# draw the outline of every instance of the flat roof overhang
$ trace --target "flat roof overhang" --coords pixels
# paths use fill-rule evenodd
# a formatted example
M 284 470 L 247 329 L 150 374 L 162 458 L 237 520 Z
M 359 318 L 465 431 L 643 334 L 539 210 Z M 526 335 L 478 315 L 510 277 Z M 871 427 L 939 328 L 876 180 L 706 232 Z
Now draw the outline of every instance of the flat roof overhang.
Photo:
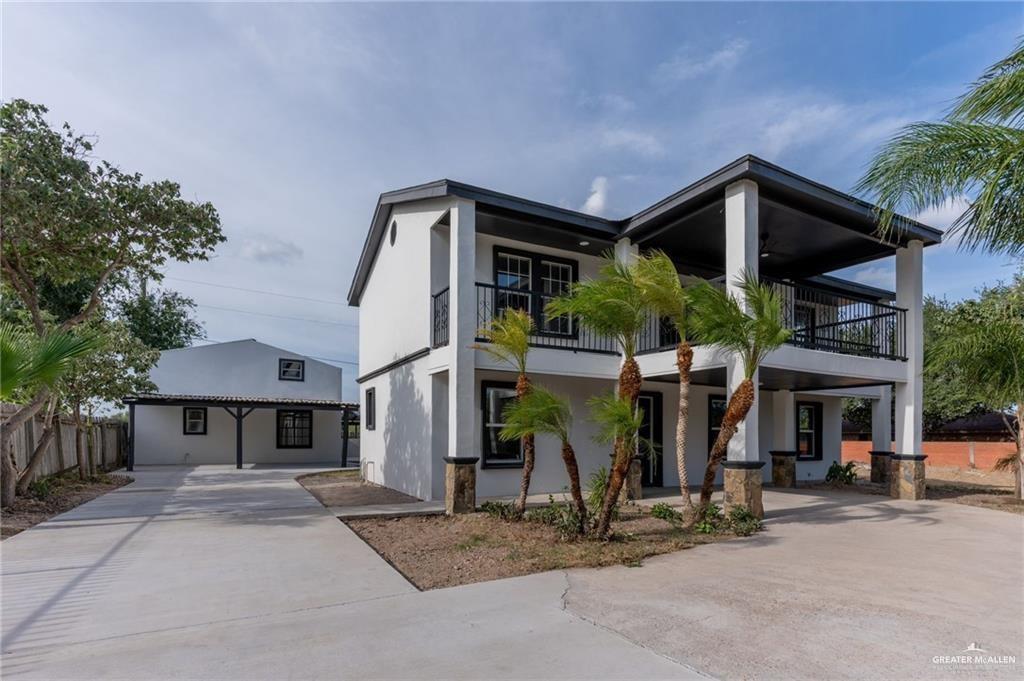
M 758 370 L 761 390 L 788 390 L 800 392 L 857 387 L 869 387 L 883 385 L 890 385 L 892 381 L 884 381 L 768 367 L 763 367 Z M 718 367 L 692 372 L 691 385 L 721 388 L 724 392 L 726 388 L 726 367 Z M 678 376 L 668 375 L 644 378 L 645 380 L 678 383 Z

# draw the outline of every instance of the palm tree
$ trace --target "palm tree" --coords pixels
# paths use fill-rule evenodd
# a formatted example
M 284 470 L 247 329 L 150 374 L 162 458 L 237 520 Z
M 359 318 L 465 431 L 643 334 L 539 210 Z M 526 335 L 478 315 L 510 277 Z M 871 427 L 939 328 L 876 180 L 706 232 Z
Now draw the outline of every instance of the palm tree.
M 9 323 L 2 323 L 0 327 L 0 400 L 9 400 L 20 392 L 34 392 L 33 409 L 23 409 L 15 416 L 0 423 L 0 473 L 3 479 L 0 489 L 0 506 L 6 507 L 13 501 L 17 487 L 27 485 L 39 463 L 52 435 L 52 428 L 47 428 L 29 459 L 24 471 L 18 472 L 10 442 L 13 432 L 49 402 L 51 413 L 54 407 L 55 397 L 50 393 L 57 380 L 69 369 L 71 360 L 95 349 L 98 340 L 90 336 L 79 336 L 66 332 L 53 332 L 41 338 Z M 52 412 L 47 418 L 48 423 L 52 420 Z
M 969 250 L 981 249 L 1018 256 L 1024 255 L 1024 90 L 1024 39 L 1010 55 L 987 70 L 960 99 L 943 121 L 936 123 L 918 122 L 905 127 L 882 148 L 857 186 L 856 191 L 869 193 L 880 208 L 880 233 L 886 234 L 901 227 L 895 212 L 915 213 L 945 205 L 952 200 L 968 198 L 968 207 L 952 224 L 950 232 L 961 234 L 960 246 Z
M 534 330 L 534 323 L 530 314 L 524 310 L 508 308 L 491 321 L 489 327 L 478 329 L 478 336 L 488 343 L 473 346 L 486 352 L 501 362 L 507 363 L 517 371 L 516 394 L 517 401 L 521 401 L 530 392 L 531 386 L 526 371 L 527 356 L 529 351 L 529 339 Z M 534 434 L 525 432 L 521 437 L 524 459 L 524 463 L 519 496 L 514 506 L 517 517 L 521 517 L 525 511 L 527 497 L 535 462 L 535 451 Z
M 1000 460 L 998 468 L 1015 470 L 1015 496 L 1018 501 L 1022 499 L 1022 466 L 1024 462 L 1024 300 L 1017 304 L 1007 304 L 1003 317 L 980 325 L 971 320 L 963 320 L 937 339 L 926 351 L 926 362 L 930 368 L 940 368 L 947 372 L 951 366 L 968 381 L 974 384 L 987 403 L 1004 414 L 1008 429 L 1015 435 L 1016 453 Z M 1004 411 L 1007 405 L 1015 405 L 1016 428 L 1011 427 Z
M 618 380 L 618 395 L 635 408 L 643 379 L 635 358 L 638 336 L 647 322 L 649 307 L 635 276 L 634 268 L 608 256 L 596 279 L 575 284 L 567 294 L 549 301 L 545 311 L 549 318 L 569 315 L 596 333 L 613 338 L 619 346 L 623 359 Z M 635 452 L 623 439 L 615 440 L 614 458 L 604 500 L 597 522 L 596 533 L 599 538 L 606 537 L 610 528 L 611 516 Z
M 687 339 L 688 327 L 688 295 L 670 258 L 663 251 L 654 251 L 639 259 L 636 265 L 636 278 L 649 305 L 659 316 L 668 318 L 678 333 L 679 339 L 676 350 L 676 362 L 679 375 L 679 402 L 676 429 L 676 458 L 680 489 L 685 512 L 692 515 L 693 507 L 690 497 L 688 478 L 685 459 L 691 373 L 693 358 L 693 350 Z
M 572 421 L 571 411 L 567 400 L 541 387 L 533 387 L 526 395 L 507 406 L 503 415 L 505 425 L 500 434 L 501 439 L 512 440 L 532 436 L 536 433 L 555 435 L 561 443 L 561 453 L 570 483 L 570 492 L 579 517 L 578 531 L 581 536 L 586 531 L 587 509 L 582 493 L 579 471 L 575 452 L 569 441 L 569 433 Z
M 753 271 L 747 270 L 736 280 L 741 289 L 744 299 L 743 303 L 726 291 L 703 281 L 689 289 L 693 306 L 693 328 L 699 341 L 718 347 L 738 355 L 742 361 L 744 378 L 730 396 L 718 436 L 712 448 L 706 468 L 700 495 L 700 509 L 706 508 L 710 501 L 716 471 L 727 450 L 728 444 L 754 403 L 756 387 L 753 382 L 753 375 L 768 353 L 782 345 L 791 336 L 791 331 L 784 326 L 781 300 L 774 286 L 760 283 Z

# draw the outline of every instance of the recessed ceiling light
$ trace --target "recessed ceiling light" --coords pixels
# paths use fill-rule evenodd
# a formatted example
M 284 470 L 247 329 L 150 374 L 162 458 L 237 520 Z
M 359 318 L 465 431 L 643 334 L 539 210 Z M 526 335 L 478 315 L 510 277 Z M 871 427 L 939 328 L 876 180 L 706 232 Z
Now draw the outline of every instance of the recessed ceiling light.
M 590 244 L 590 242 L 585 240 L 581 241 L 579 243 L 580 246 L 589 246 Z

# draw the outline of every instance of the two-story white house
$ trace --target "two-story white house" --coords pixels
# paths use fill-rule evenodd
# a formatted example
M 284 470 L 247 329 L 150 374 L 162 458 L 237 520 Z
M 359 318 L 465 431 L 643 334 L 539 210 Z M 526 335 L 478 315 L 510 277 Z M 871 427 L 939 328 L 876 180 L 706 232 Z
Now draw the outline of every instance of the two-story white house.
M 545 303 L 578 280 L 596 276 L 603 252 L 627 261 L 646 249 L 663 249 L 676 263 L 680 274 L 722 280 L 728 288 L 747 267 L 778 286 L 793 333 L 790 343 L 768 356 L 755 379 L 761 389 L 748 419 L 732 441 L 723 467 L 731 485 L 759 505 L 762 480 L 784 485 L 819 479 L 840 455 L 842 397 L 854 395 L 873 399 L 873 476 L 891 476 L 893 495 L 911 499 L 923 496 L 922 415 L 922 248 L 940 242 L 941 232 L 903 217 L 891 238 L 878 237 L 874 206 L 749 155 L 729 164 L 628 219 L 609 220 L 444 179 L 380 195 L 348 297 L 360 310 L 361 456 L 365 478 L 424 499 L 456 498 L 470 485 L 480 497 L 515 494 L 523 464 L 519 443 L 498 440 L 503 406 L 513 397 L 514 374 L 475 346 L 478 332 L 506 307 L 526 308 L 535 315 L 537 327 L 527 365 L 533 381 L 569 397 L 575 415 L 571 436 L 584 477 L 611 460 L 609 448 L 595 444 L 585 401 L 596 394 L 613 390 L 621 359 L 614 344 L 569 319 L 546 320 Z M 662 447 L 642 465 L 644 486 L 678 486 L 674 438 L 678 399 L 674 335 L 654 318 L 639 342 L 645 436 Z M 695 349 L 686 449 L 688 470 L 698 482 L 730 391 L 742 378 L 737 359 L 701 345 Z M 890 292 L 829 276 L 831 271 L 895 255 L 896 292 Z M 556 441 L 539 436 L 532 491 L 559 492 L 567 485 Z M 897 402 L 894 446 L 889 417 L 893 396 Z
M 342 401 L 342 370 L 338 367 L 289 351 L 249 339 L 164 351 L 148 376 L 158 392 L 124 397 L 129 410 L 129 446 L 128 471 L 136 465 L 176 465 L 235 464 L 239 469 L 248 464 L 296 464 L 353 465 L 358 459 L 358 443 L 349 441 L 349 420 L 358 419 L 357 406 Z

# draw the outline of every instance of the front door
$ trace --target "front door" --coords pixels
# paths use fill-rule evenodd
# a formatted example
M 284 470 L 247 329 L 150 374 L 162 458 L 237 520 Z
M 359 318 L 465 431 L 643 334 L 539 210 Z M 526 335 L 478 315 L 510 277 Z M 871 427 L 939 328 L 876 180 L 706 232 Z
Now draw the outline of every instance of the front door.
M 641 392 L 638 399 L 638 406 L 642 413 L 642 419 L 640 431 L 642 462 L 642 487 L 663 487 L 663 473 L 662 394 L 658 392 Z

